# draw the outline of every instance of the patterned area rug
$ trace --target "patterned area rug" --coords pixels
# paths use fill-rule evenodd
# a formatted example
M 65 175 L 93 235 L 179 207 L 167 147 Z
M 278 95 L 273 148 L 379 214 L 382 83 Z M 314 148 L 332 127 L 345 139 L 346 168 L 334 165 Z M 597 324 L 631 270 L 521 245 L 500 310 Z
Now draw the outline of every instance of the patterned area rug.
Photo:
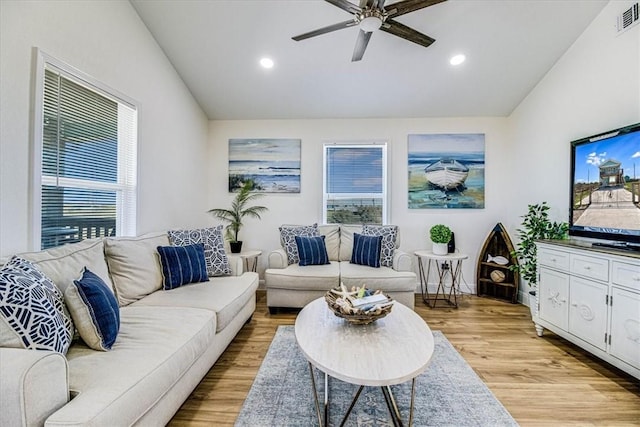
M 434 331 L 435 349 L 429 368 L 416 380 L 414 426 L 518 426 L 516 422 L 440 331 Z M 293 326 L 280 326 L 277 331 L 236 422 L 236 426 L 312 426 L 318 424 L 313 397 L 308 363 L 297 347 Z M 392 422 L 380 387 L 365 387 L 347 421 L 347 426 L 391 426 Z M 354 385 L 329 377 L 330 401 L 330 425 L 339 425 L 357 389 Z M 399 406 L 404 424 L 408 419 L 411 381 L 391 388 Z M 321 403 L 323 398 L 324 374 L 314 369 Z

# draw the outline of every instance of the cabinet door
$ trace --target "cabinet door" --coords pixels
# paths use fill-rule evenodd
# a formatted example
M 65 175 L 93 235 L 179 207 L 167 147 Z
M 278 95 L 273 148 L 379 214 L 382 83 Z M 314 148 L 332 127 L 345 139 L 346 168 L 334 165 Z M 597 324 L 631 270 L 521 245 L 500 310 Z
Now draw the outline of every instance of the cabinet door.
M 636 293 L 614 287 L 612 289 L 613 300 L 611 313 L 611 337 L 610 354 L 640 369 L 640 293 Z
M 564 330 L 568 330 L 568 311 L 569 283 L 569 276 L 566 274 L 540 267 L 538 288 L 540 293 L 539 298 L 539 317 L 544 320 Z
M 575 277 L 571 277 L 570 282 L 569 328 L 569 332 L 589 343 L 603 350 L 606 350 L 605 334 L 607 330 L 607 308 L 606 299 L 608 286 L 604 284 Z

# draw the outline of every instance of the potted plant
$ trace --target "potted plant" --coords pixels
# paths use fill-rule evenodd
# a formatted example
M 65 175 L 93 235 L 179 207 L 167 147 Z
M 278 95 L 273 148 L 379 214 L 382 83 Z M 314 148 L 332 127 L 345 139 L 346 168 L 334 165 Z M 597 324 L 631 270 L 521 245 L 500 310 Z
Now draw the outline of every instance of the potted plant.
M 517 249 L 512 252 L 511 255 L 517 257 L 519 261 L 519 265 L 513 264 L 508 268 L 515 272 L 519 272 L 522 278 L 527 281 L 531 289 L 529 292 L 530 296 L 529 303 L 532 315 L 535 319 L 536 312 L 536 308 L 534 303 L 537 290 L 537 253 L 535 241 L 545 239 L 567 239 L 568 224 L 565 222 L 550 222 L 548 213 L 549 207 L 545 201 L 539 204 L 528 205 L 528 210 L 527 214 L 522 216 L 523 220 L 520 228 L 516 230 L 519 233 L 520 241 L 517 245 Z
M 438 224 L 431 227 L 430 232 L 430 238 L 433 243 L 433 247 L 432 250 L 434 254 L 439 255 L 446 255 L 448 252 L 448 244 L 452 236 L 452 232 L 450 228 L 442 224 Z
M 261 219 L 260 213 L 268 211 L 268 208 L 261 206 L 248 206 L 249 203 L 260 197 L 264 196 L 264 194 L 250 192 L 255 188 L 255 183 L 251 180 L 247 180 L 242 185 L 232 202 L 231 209 L 214 208 L 208 212 L 227 223 L 226 232 L 226 236 L 229 241 L 230 247 L 232 253 L 237 253 L 241 252 L 242 242 L 238 240 L 238 236 L 243 224 L 242 219 L 247 216 Z

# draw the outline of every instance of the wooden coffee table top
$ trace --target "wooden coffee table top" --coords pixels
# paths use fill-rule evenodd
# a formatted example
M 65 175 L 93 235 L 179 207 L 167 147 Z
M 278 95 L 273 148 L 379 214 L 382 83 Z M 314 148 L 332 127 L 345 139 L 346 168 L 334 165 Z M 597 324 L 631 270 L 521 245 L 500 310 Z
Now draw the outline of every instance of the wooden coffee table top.
M 402 383 L 418 376 L 427 368 L 434 349 L 434 342 L 432 333 L 425 321 L 412 310 L 399 303 L 395 304 L 390 314 L 368 325 L 354 325 L 334 315 L 322 297 L 310 303 L 301 310 L 295 322 L 295 334 L 299 347 L 309 362 L 332 377 L 354 384 L 369 386 L 384 386 Z

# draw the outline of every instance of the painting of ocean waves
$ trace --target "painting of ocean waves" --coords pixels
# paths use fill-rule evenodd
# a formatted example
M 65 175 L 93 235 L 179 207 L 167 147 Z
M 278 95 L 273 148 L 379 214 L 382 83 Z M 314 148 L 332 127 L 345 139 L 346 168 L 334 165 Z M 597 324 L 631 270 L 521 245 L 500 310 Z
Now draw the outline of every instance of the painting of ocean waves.
M 275 193 L 300 193 L 300 167 L 301 139 L 229 139 L 229 192 L 235 192 L 247 181 L 253 181 L 253 191 Z

